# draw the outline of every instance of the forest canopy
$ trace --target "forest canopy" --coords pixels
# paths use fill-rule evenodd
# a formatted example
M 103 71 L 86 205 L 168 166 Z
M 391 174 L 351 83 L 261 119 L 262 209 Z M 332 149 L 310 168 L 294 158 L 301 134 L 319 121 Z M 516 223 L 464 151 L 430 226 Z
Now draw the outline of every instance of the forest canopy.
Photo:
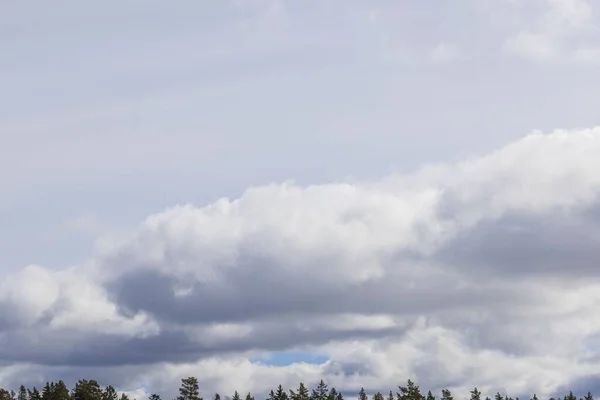
M 416 383 L 409 379 L 405 385 L 398 386 L 396 390 L 391 390 L 387 393 L 377 392 L 368 395 L 363 387 L 355 396 L 350 397 L 349 393 L 330 387 L 322 380 L 310 391 L 304 383 L 300 383 L 296 389 L 285 389 L 281 384 L 271 390 L 265 399 L 260 398 L 256 399 L 250 392 L 240 392 L 236 390 L 233 394 L 222 396 L 218 393 L 210 394 L 203 394 L 200 389 L 198 379 L 194 377 L 182 378 L 178 396 L 164 400 L 226 400 L 299 400 L 343 400 L 348 397 L 359 400 L 455 400 L 454 394 L 448 389 L 442 389 L 438 396 L 430 391 L 424 393 Z M 144 399 L 130 399 L 128 395 L 124 393 L 119 394 L 115 387 L 109 385 L 103 388 L 96 380 L 80 379 L 71 390 L 62 380 L 55 382 L 47 382 L 41 390 L 35 387 L 28 388 L 23 385 L 16 391 L 0 388 L 0 400 L 146 400 Z M 481 391 L 476 386 L 468 394 L 467 400 L 521 400 L 517 397 L 510 397 L 506 394 L 497 393 L 491 397 L 488 395 L 484 397 Z M 546 400 L 594 400 L 593 395 L 589 392 L 580 399 L 570 390 L 564 397 L 552 397 Z M 148 396 L 147 400 L 163 400 L 159 394 L 152 393 Z M 531 398 L 522 400 L 540 400 L 535 393 Z M 466 398 L 461 396 L 456 400 Z

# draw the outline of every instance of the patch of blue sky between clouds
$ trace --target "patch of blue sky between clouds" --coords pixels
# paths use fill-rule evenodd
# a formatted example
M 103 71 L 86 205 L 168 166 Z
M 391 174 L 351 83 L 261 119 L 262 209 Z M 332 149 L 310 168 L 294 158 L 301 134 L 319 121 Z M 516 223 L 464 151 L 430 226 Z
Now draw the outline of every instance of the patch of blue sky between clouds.
M 322 364 L 328 361 L 329 357 L 325 355 L 305 352 L 276 352 L 267 354 L 260 357 L 256 357 L 250 360 L 253 363 L 271 366 L 285 366 L 297 363 Z

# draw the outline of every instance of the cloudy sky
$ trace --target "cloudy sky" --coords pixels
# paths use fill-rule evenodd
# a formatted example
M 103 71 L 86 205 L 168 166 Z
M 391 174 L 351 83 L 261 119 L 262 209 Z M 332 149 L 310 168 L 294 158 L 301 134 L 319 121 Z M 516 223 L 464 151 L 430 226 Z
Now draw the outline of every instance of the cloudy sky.
M 242 0 L 202 1 L 115 0 L 97 1 L 57 0 L 32 2 L 3 1 L 0 10 L 0 386 L 30 385 L 53 379 L 93 378 L 142 397 L 153 390 L 172 399 L 182 376 L 198 376 L 203 393 L 263 392 L 280 383 L 290 387 L 324 378 L 340 390 L 390 390 L 410 378 L 431 389 L 452 388 L 461 399 L 475 384 L 486 393 L 548 396 L 566 388 L 600 391 L 600 226 L 600 4 L 593 0 L 374 0 Z

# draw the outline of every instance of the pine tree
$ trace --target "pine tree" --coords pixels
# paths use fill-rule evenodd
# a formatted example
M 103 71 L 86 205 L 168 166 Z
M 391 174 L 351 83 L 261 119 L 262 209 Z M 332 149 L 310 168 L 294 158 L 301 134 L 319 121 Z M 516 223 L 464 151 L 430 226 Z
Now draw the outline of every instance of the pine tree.
M 7 390 L 3 388 L 0 388 L 0 400 L 11 400 L 11 395 L 10 391 Z
M 161 400 L 161 397 L 157 394 L 153 393 L 149 395 L 148 400 Z
M 333 387 L 329 390 L 329 393 L 327 397 L 327 400 L 336 400 L 338 394 L 337 390 Z
M 241 400 L 241 398 L 237 390 L 233 393 L 232 400 Z
M 108 385 L 104 390 L 102 393 L 102 400 L 118 400 L 118 395 L 114 387 L 110 385 Z
M 388 400 L 395 400 L 395 398 L 392 391 L 390 391 L 388 396 L 387 399 Z
M 471 396 L 470 399 L 471 400 L 481 400 L 481 392 L 475 387 L 474 389 L 470 391 Z
M 583 400 L 594 400 L 594 398 L 592 394 L 588 391 L 586 395 Z
M 570 391 L 569 394 L 564 397 L 564 400 L 577 400 L 576 396 L 574 395 L 572 391 Z
M 199 387 L 197 378 L 193 377 L 189 377 L 181 380 L 181 385 L 179 391 L 180 395 L 177 398 L 177 400 L 202 400 L 199 394 Z
M 368 396 L 367 396 L 363 386 L 360 391 L 358 396 L 358 400 L 368 400 Z
M 252 393 L 248 392 L 245 398 L 245 400 L 254 400 L 254 397 L 250 394 Z
M 399 386 L 400 392 L 397 393 L 397 400 L 425 400 L 425 397 L 421 394 L 419 386 L 415 384 L 410 378 L 407 382 L 407 386 Z
M 435 396 L 433 395 L 431 391 L 428 391 L 426 398 L 426 400 L 436 400 Z
M 221 400 L 221 395 L 220 397 L 219 393 L 215 393 L 213 399 L 214 400 Z
M 383 394 L 382 394 L 379 392 L 378 392 L 374 394 L 372 398 L 374 400 L 385 400 Z
M 441 394 L 442 392 L 442 395 L 441 400 L 454 400 L 453 396 L 450 390 L 446 389 L 442 389 Z

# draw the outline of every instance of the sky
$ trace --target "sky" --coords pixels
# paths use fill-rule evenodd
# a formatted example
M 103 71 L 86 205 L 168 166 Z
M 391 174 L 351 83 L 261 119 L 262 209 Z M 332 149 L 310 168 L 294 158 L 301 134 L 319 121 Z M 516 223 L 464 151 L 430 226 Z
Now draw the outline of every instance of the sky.
M 142 399 L 152 392 L 174 397 L 181 377 L 198 376 L 202 393 L 265 392 L 279 384 L 292 389 L 302 380 L 310 386 L 322 378 L 342 391 L 390 391 L 410 378 L 435 392 L 447 387 L 464 397 L 474 385 L 485 393 L 549 396 L 568 389 L 600 392 L 600 157 L 600 120 L 597 101 L 600 90 L 600 4 L 593 0 L 460 0 L 454 1 L 262 0 L 182 1 L 128 0 L 93 2 L 58 0 L 50 2 L 2 1 L 0 12 L 0 386 L 39 385 L 46 380 L 92 378 Z

